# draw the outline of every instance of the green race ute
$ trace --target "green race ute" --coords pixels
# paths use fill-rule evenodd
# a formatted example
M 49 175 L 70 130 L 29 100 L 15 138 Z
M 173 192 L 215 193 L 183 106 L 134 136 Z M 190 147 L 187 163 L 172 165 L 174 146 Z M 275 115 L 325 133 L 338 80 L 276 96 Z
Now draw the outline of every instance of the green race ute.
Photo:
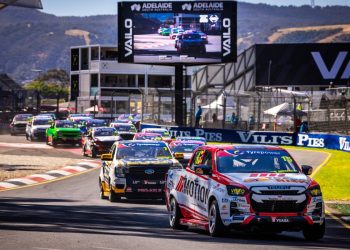
M 77 143 L 81 147 L 82 135 L 80 130 L 77 126 L 77 124 L 71 121 L 65 120 L 56 120 L 46 131 L 46 143 L 49 145 L 55 146 L 59 144 L 72 144 L 74 147 Z

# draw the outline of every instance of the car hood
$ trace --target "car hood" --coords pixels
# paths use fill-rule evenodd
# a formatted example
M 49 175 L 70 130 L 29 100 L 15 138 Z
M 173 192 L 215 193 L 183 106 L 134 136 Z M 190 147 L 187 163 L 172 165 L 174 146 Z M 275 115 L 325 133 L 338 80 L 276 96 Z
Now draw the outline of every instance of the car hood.
M 238 174 L 236 173 L 231 174 L 223 174 L 227 177 L 234 182 L 242 184 L 248 188 L 255 186 L 272 186 L 270 185 L 277 186 L 294 186 L 303 187 L 307 188 L 312 180 L 305 175 L 301 173 L 282 173 L 278 174 L 270 173 L 242 173 Z
M 110 141 L 117 141 L 119 140 L 119 136 L 101 136 L 93 138 L 97 141 L 105 142 Z
M 78 128 L 59 128 L 58 127 L 57 132 L 73 132 L 80 133 L 80 129 Z
M 33 124 L 32 129 L 46 129 L 50 127 L 50 125 L 34 125 Z
M 125 158 L 120 161 L 123 162 L 125 166 L 146 165 L 172 165 L 178 161 L 174 159 L 158 158 Z
M 16 121 L 12 123 L 14 124 L 13 125 L 23 124 L 27 124 L 29 122 L 25 121 Z

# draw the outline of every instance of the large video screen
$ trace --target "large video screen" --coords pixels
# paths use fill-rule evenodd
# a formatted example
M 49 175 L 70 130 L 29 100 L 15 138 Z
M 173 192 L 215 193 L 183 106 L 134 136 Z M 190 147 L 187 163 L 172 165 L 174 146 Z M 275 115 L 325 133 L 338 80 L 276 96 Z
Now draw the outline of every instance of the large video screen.
M 236 37 L 237 39 L 237 6 L 235 1 L 217 1 L 155 2 L 136 2 L 120 2 L 118 5 L 118 36 L 119 62 L 162 64 L 205 64 L 227 62 L 235 62 L 237 53 Z

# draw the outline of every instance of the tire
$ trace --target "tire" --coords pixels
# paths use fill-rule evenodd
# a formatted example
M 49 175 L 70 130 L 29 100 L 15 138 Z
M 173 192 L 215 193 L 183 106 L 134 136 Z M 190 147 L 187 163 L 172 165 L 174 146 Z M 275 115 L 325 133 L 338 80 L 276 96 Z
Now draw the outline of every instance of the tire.
M 116 202 L 120 200 L 120 197 L 118 195 L 113 192 L 115 191 L 113 191 L 111 186 L 109 186 L 110 188 L 109 194 L 108 198 L 110 202 Z
M 326 225 L 325 219 L 322 225 L 315 225 L 309 226 L 303 229 L 303 234 L 305 239 L 309 241 L 316 241 L 322 239 L 325 233 L 325 223 Z
M 52 136 L 51 138 L 51 142 L 53 147 L 56 147 L 57 146 L 57 142 Z
M 84 145 L 82 149 L 82 155 L 84 156 L 88 156 L 86 153 L 86 146 Z
M 218 237 L 223 235 L 226 230 L 226 228 L 223 224 L 221 219 L 220 212 L 218 204 L 216 200 L 213 200 L 210 205 L 208 216 L 208 222 L 209 232 L 212 237 Z
M 29 139 L 30 141 L 34 141 L 32 134 L 31 136 L 30 134 Z
M 49 139 L 47 135 L 46 140 L 46 145 L 49 145 Z
M 173 196 L 170 201 L 169 208 L 169 224 L 172 229 L 184 229 L 184 225 L 183 227 L 180 223 L 180 219 L 182 218 L 182 215 L 178 204 L 175 198 Z
M 93 147 L 91 150 L 91 156 L 92 158 L 96 158 L 97 157 L 97 153 L 95 148 Z
M 99 183 L 100 193 L 100 197 L 101 199 L 105 199 L 108 197 L 104 196 L 104 191 L 101 180 L 99 178 Z
M 29 138 L 27 132 L 26 134 L 25 137 L 26 135 L 26 140 L 30 141 L 29 140 Z

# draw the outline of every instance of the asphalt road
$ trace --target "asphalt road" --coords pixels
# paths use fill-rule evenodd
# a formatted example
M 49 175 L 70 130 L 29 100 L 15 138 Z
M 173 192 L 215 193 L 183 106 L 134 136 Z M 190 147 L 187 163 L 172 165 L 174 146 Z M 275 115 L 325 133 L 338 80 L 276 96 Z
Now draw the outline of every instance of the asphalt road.
M 191 230 L 187 231 L 174 231 L 168 227 L 167 215 L 165 205 L 159 202 L 125 201 L 114 203 L 99 199 L 97 180 L 99 169 L 94 171 L 63 180 L 32 187 L 4 192 L 0 192 L 0 249 L 117 249 L 238 249 L 293 249 L 302 248 L 333 249 L 349 248 L 350 244 L 349 231 L 331 219 L 327 219 L 327 230 L 325 238 L 318 242 L 306 242 L 300 233 L 284 233 L 276 236 L 256 235 L 238 232 L 234 232 L 222 238 L 212 238 L 202 231 Z M 317 160 L 321 156 L 308 153 L 308 157 Z M 295 154 L 306 155 L 300 151 Z M 20 148 L 17 154 L 21 154 Z

